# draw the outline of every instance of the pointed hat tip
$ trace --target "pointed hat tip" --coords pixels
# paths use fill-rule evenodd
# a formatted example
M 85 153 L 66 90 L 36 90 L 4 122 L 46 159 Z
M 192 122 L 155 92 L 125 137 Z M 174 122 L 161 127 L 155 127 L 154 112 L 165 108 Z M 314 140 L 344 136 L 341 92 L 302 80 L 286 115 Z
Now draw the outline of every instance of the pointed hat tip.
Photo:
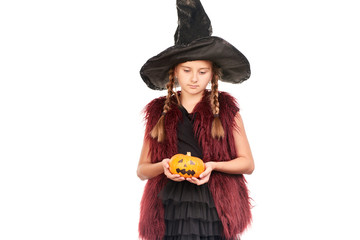
M 177 8 L 178 18 L 178 26 L 174 35 L 175 45 L 186 45 L 197 39 L 208 37 L 212 35 L 212 29 L 211 22 L 204 9 L 200 1 L 201 0 L 177 0 L 176 4 Z

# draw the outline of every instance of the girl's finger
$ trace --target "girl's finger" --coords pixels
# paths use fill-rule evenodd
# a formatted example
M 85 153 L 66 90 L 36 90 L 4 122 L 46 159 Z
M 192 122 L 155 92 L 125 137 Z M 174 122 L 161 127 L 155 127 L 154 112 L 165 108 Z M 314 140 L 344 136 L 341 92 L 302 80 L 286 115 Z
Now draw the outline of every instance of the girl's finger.
M 199 183 L 199 179 L 193 177 L 191 178 L 187 178 L 188 181 L 194 184 L 199 185 L 201 185 Z
M 185 179 L 185 178 L 178 175 L 172 178 L 170 178 L 171 180 L 176 181 L 184 181 Z
M 207 177 L 211 172 L 211 170 L 210 169 L 206 169 L 204 172 L 199 175 L 200 180 L 201 179 Z

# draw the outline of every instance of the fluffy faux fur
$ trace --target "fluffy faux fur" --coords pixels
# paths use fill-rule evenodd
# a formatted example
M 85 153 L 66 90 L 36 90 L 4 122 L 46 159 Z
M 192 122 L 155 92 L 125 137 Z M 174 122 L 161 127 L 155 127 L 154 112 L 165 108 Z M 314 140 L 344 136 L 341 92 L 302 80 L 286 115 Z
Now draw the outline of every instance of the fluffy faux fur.
M 251 222 L 251 206 L 245 179 L 243 175 L 232 175 L 214 171 L 211 176 L 208 185 L 213 197 L 217 211 L 223 225 L 223 234 L 226 239 L 237 239 L 239 234 L 242 233 Z M 206 91 L 202 100 L 196 106 L 193 111 L 196 115 L 194 123 L 194 131 L 197 138 L 203 151 L 203 158 L 204 162 L 213 161 L 227 161 L 236 158 L 236 154 L 233 133 L 235 121 L 234 120 L 235 115 L 239 110 L 235 98 L 224 92 L 220 92 L 219 96 L 220 110 L 220 118 L 225 131 L 225 137 L 220 140 L 211 138 L 211 127 L 213 116 L 209 101 L 209 92 Z M 150 149 L 149 156 L 153 163 L 158 162 L 165 158 L 169 158 L 177 153 L 177 126 L 182 117 L 181 111 L 177 108 L 175 98 L 171 109 L 165 116 L 165 120 L 166 140 L 162 143 L 158 143 L 156 139 L 152 139 L 149 133 L 158 120 L 161 115 L 166 97 L 162 97 L 154 100 L 148 104 L 144 110 L 145 114 L 146 126 L 145 136 L 150 142 Z M 157 195 L 167 182 L 166 176 L 162 174 L 147 181 L 141 203 L 140 213 L 139 234 L 141 239 L 148 240 L 159 240 L 163 238 L 165 231 L 164 212 L 162 203 Z

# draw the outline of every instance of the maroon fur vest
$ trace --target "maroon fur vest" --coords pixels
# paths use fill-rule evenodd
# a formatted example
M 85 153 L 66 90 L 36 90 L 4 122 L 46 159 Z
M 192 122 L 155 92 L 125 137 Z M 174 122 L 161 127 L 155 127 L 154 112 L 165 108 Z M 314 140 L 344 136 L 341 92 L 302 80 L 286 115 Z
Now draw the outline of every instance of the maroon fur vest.
M 239 110 L 235 98 L 224 92 L 219 93 L 220 112 L 219 114 L 225 133 L 225 137 L 220 140 L 211 138 L 211 129 L 213 118 L 213 114 L 210 106 L 209 97 L 209 92 L 206 91 L 203 98 L 195 107 L 193 111 L 196 115 L 194 123 L 194 132 L 199 142 L 203 152 L 203 161 L 227 161 L 237 157 L 233 135 L 234 125 L 234 116 Z M 218 214 L 222 222 L 224 236 L 228 239 L 234 239 L 238 234 L 242 233 L 251 222 L 251 206 L 245 179 L 243 175 L 234 175 L 213 171 L 210 178 L 208 185 L 214 200 Z M 150 151 L 149 155 L 153 163 L 161 161 L 165 158 L 170 158 L 177 153 L 177 126 L 182 117 L 181 111 L 177 106 L 175 99 L 172 99 L 171 109 L 165 116 L 165 120 L 166 140 L 162 143 L 158 143 L 157 140 L 151 138 L 149 134 L 161 115 L 166 97 L 160 97 L 150 102 L 144 109 L 146 124 L 145 136 L 150 142 Z M 163 238 L 165 231 L 164 211 L 162 203 L 158 196 L 158 194 L 168 181 L 166 175 L 162 174 L 147 181 L 141 202 L 140 213 L 139 231 L 140 239 L 149 240 L 159 240 Z

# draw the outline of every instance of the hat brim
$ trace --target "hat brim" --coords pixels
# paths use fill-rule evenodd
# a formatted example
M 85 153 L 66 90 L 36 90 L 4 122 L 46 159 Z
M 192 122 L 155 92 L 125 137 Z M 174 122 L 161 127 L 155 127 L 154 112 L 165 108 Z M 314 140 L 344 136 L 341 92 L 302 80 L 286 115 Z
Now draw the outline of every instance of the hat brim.
M 185 46 L 176 45 L 169 48 L 157 55 L 149 59 L 143 66 L 140 71 L 140 75 L 149 88 L 156 90 L 162 90 L 166 89 L 166 85 L 169 80 L 168 73 L 170 69 L 180 63 L 189 61 L 202 60 L 207 60 L 211 61 L 221 68 L 222 72 L 222 81 L 232 83 L 240 83 L 248 79 L 251 73 L 249 61 L 247 59 L 239 50 L 223 39 L 218 37 L 211 36 L 204 38 L 198 39 Z

